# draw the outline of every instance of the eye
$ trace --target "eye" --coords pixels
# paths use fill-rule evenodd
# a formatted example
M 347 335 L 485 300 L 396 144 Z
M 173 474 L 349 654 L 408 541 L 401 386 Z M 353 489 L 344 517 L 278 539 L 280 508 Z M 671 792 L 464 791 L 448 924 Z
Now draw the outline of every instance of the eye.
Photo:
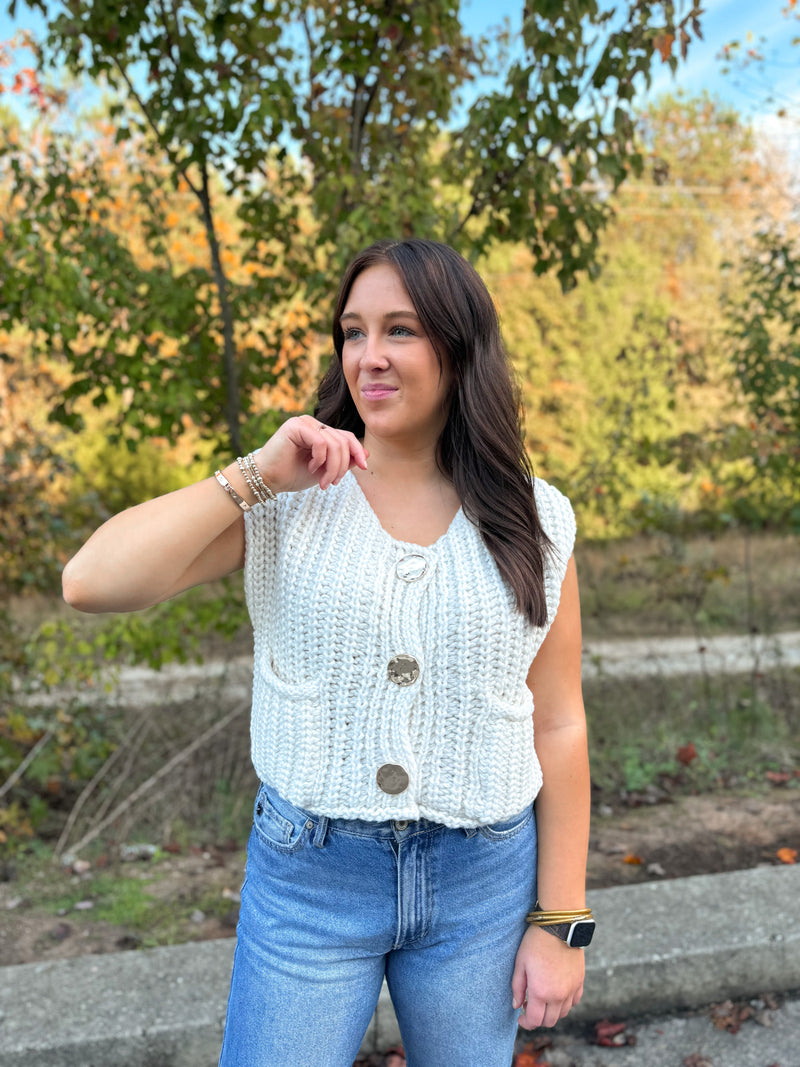
M 410 327 L 402 325 L 394 325 L 390 331 L 390 336 L 411 337 L 415 336 L 414 332 Z
M 350 327 L 343 330 L 344 341 L 348 341 L 356 339 L 363 333 L 359 328 L 355 327 Z

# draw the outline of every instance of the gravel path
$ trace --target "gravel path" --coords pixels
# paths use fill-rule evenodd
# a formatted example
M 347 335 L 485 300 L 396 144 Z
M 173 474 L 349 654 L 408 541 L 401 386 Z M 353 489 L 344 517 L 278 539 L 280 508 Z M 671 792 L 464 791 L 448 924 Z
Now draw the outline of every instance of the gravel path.
M 800 667 L 800 631 L 768 636 L 717 636 L 700 642 L 692 638 L 645 638 L 630 640 L 586 641 L 583 655 L 583 677 L 587 680 L 603 676 L 624 678 L 697 673 L 748 673 L 754 669 L 767 669 L 781 666 Z M 225 702 L 247 698 L 250 694 L 252 658 L 243 656 L 226 661 L 209 661 L 200 665 L 170 665 L 157 672 L 141 667 L 122 667 L 114 697 L 119 703 L 147 705 L 165 701 L 180 702 L 196 699 L 199 690 L 218 689 Z
M 724 635 L 700 640 L 689 637 L 650 637 L 635 639 L 585 640 L 583 652 L 583 678 L 587 680 L 603 677 L 628 678 L 699 673 L 720 674 L 746 673 L 779 667 L 800 668 L 800 631 L 768 635 Z M 226 704 L 249 698 L 251 690 L 252 656 L 239 656 L 226 660 L 210 660 L 201 664 L 167 665 L 159 671 L 140 666 L 120 668 L 115 685 L 109 694 L 100 686 L 96 692 L 84 694 L 89 703 L 102 702 L 142 707 L 165 703 L 185 703 L 211 693 Z M 27 704 L 48 706 L 70 695 L 55 689 L 46 694 L 31 694 L 21 699 Z
M 710 674 L 740 673 L 784 667 L 800 667 L 800 631 L 771 635 L 724 635 L 700 640 L 692 637 L 666 638 L 647 638 L 613 641 L 584 641 L 583 679 L 601 676 L 632 677 L 701 673 L 706 672 Z

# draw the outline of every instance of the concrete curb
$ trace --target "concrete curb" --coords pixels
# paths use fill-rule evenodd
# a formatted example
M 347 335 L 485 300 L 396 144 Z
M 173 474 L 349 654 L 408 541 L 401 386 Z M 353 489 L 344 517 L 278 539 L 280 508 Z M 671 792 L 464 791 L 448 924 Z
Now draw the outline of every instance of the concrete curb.
M 800 988 L 800 867 L 773 867 L 593 891 L 589 896 L 600 926 L 588 955 L 584 1000 L 570 1018 L 587 1019 L 698 1006 L 718 1000 Z M 229 940 L 0 968 L 0 1061 L 4 1067 L 214 1067 L 218 1058 L 234 944 Z M 369 1052 L 385 1048 L 399 1039 L 397 1024 L 385 986 L 362 1049 Z

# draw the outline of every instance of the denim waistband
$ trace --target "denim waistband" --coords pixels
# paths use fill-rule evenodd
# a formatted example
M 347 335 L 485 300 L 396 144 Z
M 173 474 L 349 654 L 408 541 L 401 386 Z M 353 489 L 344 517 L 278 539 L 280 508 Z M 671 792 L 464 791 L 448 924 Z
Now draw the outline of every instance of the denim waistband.
M 259 796 L 266 796 L 273 808 L 284 818 L 293 822 L 306 821 L 307 825 L 312 822 L 314 831 L 312 837 L 314 844 L 321 846 L 328 831 L 332 830 L 357 836 L 388 840 L 424 833 L 442 832 L 461 833 L 470 838 L 482 827 L 452 828 L 425 818 L 375 821 L 358 818 L 344 818 L 322 815 L 300 807 L 287 800 L 273 787 L 267 783 L 262 783 L 259 792 Z M 516 825 L 532 809 L 528 807 L 506 819 L 491 824 L 492 831 L 502 833 Z

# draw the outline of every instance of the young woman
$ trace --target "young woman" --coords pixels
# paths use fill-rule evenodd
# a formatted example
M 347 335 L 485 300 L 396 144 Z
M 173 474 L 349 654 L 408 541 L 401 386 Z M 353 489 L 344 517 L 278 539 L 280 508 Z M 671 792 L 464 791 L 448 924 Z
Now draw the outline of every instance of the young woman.
M 64 570 L 64 595 L 73 606 L 86 611 L 138 610 L 242 568 L 255 638 L 251 755 L 259 778 L 221 1065 L 235 1067 L 351 1067 L 386 976 L 410 1067 L 509 1066 L 518 1025 L 553 1026 L 582 997 L 585 946 L 594 927 L 584 897 L 589 811 L 589 772 L 580 680 L 581 641 L 572 509 L 560 492 L 531 475 L 520 436 L 518 407 L 491 297 L 475 271 L 451 248 L 424 240 L 374 244 L 351 263 L 341 285 L 332 327 L 336 357 L 320 385 L 316 415 L 289 419 L 262 448 L 204 481 L 130 509 L 101 526 Z

